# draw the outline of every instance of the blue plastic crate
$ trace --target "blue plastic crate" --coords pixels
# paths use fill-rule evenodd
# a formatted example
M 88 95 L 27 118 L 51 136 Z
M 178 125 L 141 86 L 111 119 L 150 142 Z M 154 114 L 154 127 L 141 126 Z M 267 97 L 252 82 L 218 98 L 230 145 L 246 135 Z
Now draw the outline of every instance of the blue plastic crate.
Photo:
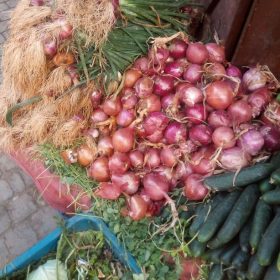
M 125 266 L 129 267 L 132 272 L 136 274 L 140 274 L 141 270 L 134 259 L 129 252 L 127 252 L 117 239 L 115 235 L 111 232 L 102 219 L 90 216 L 84 216 L 75 216 L 67 220 L 66 224 L 66 228 L 71 231 L 86 231 L 91 229 L 103 232 L 105 238 L 112 250 L 116 258 L 122 262 Z M 59 239 L 62 232 L 62 228 L 57 228 L 43 239 L 36 244 L 21 255 L 16 258 L 10 263 L 2 270 L 0 272 L 0 277 L 7 276 L 21 269 L 25 268 L 30 264 L 41 259 L 44 256 L 56 249 L 57 243 Z

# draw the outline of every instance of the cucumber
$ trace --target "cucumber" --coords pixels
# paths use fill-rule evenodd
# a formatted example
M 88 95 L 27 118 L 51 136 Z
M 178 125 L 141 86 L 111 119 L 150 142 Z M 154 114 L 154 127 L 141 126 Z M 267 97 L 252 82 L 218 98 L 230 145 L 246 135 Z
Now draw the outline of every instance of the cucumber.
M 237 279 L 236 276 L 236 270 L 231 268 L 230 270 L 229 268 L 226 272 L 227 280 L 236 280 Z
M 280 185 L 280 168 L 276 169 L 271 175 L 271 182 L 276 185 Z
M 249 254 L 244 252 L 241 250 L 237 252 L 233 258 L 232 262 L 232 266 L 236 268 L 238 270 L 242 270 L 246 269 L 250 258 L 250 256 Z
M 245 272 L 243 271 L 237 271 L 237 279 L 240 280 L 247 280 L 247 277 Z
M 216 264 L 220 264 L 220 258 L 224 251 L 224 248 L 223 247 L 221 248 L 210 250 L 209 250 L 204 254 L 204 258 L 207 260 Z
M 200 242 L 196 239 L 192 241 L 189 246 L 190 249 L 193 257 L 198 257 L 202 255 L 203 254 L 207 244 L 206 243 L 202 243 Z
M 243 187 L 256 182 L 269 176 L 274 169 L 273 164 L 269 163 L 258 163 L 256 165 L 244 168 L 236 176 L 236 172 L 228 172 L 218 175 L 210 176 L 204 180 L 204 184 L 210 189 L 218 191 L 222 191 L 229 190 L 235 187 Z
M 278 169 L 280 165 L 280 152 L 278 152 L 274 154 L 271 158 L 270 162 L 274 167 L 274 169 Z
M 189 234 L 192 238 L 193 237 L 196 235 L 200 228 L 203 224 L 208 216 L 211 210 L 213 209 L 219 204 L 223 197 L 222 195 L 216 195 L 210 203 L 204 204 L 200 204 L 197 208 L 195 212 L 195 217 L 189 229 Z
M 259 193 L 257 185 L 249 185 L 241 194 L 230 213 L 226 220 L 217 234 L 208 244 L 208 247 L 213 248 L 217 248 L 227 243 L 233 239 L 237 235 L 248 219 L 252 212 L 259 197 Z
M 268 178 L 267 178 L 263 180 L 259 183 L 259 188 L 261 192 L 261 193 L 265 193 L 274 189 L 275 187 L 274 185 L 270 183 L 270 179 Z
M 231 244 L 228 248 L 228 249 L 224 251 L 220 258 L 222 263 L 222 264 L 229 265 L 227 266 L 231 265 L 232 260 L 234 256 L 237 252 L 239 249 L 240 251 L 240 247 L 238 242 Z
M 227 195 L 221 203 L 214 209 L 210 213 L 206 221 L 199 230 L 198 239 L 201 242 L 206 242 L 210 240 L 214 235 L 218 229 L 222 224 L 223 223 L 230 212 L 239 196 L 240 196 L 240 192 L 236 191 Z
M 264 280 L 279 280 L 280 278 L 280 273 L 277 268 L 275 261 L 271 266 L 269 266 L 265 275 Z
M 239 236 L 239 240 L 240 246 L 242 251 L 248 253 L 250 252 L 250 246 L 249 239 L 252 227 L 252 216 L 251 216 L 248 221 L 243 227 L 240 232 Z
M 278 187 L 277 189 L 269 191 L 270 192 L 267 192 L 261 197 L 266 203 L 274 205 L 280 205 L 280 190 Z
M 253 223 L 252 228 L 249 239 L 249 242 L 252 249 L 252 253 L 256 252 L 257 249 L 260 241 L 267 227 L 271 220 L 272 216 L 272 210 L 271 206 L 270 206 L 262 200 L 259 200 L 256 207 L 253 219 Z
M 257 256 L 259 264 L 263 266 L 267 266 L 271 264 L 276 256 L 279 249 L 280 243 L 280 213 L 278 213 L 269 225 L 264 234 L 260 242 L 257 252 Z
M 224 273 L 222 265 L 218 264 L 216 264 L 212 266 L 209 274 L 208 280 L 220 280 L 224 279 Z
M 256 255 L 252 255 L 254 256 L 251 256 L 248 266 L 247 277 L 249 280 L 262 280 L 265 272 L 266 271 L 266 267 L 260 265 L 258 262 Z

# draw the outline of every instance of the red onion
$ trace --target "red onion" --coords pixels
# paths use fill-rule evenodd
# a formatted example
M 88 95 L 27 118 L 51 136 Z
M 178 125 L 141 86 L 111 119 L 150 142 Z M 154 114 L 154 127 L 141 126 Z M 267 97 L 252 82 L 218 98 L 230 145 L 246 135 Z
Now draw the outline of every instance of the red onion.
M 164 70 L 165 74 L 167 74 L 177 78 L 179 78 L 183 75 L 184 69 L 184 68 L 181 63 L 177 61 L 173 61 L 173 62 L 166 63 Z
M 206 197 L 208 193 L 208 189 L 203 185 L 203 178 L 201 175 L 197 174 L 190 174 L 192 175 L 188 176 L 184 183 L 184 194 L 189 200 L 194 201 L 198 201 L 202 200 Z
M 94 179 L 99 182 L 105 182 L 109 180 L 110 178 L 110 176 L 108 164 L 108 159 L 105 157 L 100 157 L 94 161 L 91 165 L 88 170 L 88 176 Z
M 243 151 L 253 156 L 257 155 L 261 150 L 264 145 L 264 138 L 260 132 L 254 129 L 252 129 L 248 131 L 241 135 L 238 142 L 238 146 L 242 148 Z
M 222 167 L 226 169 L 231 171 L 235 171 L 239 170 L 244 167 L 248 166 L 250 163 L 250 156 L 243 151 L 240 147 L 234 147 L 232 148 L 226 149 L 222 151 L 219 157 L 219 162 L 221 163 Z
M 225 61 L 225 50 L 224 46 L 219 45 L 215 43 L 207 43 L 205 46 L 209 54 L 209 60 L 210 62 L 214 62 L 221 63 Z
M 163 96 L 167 95 L 173 92 L 175 84 L 175 80 L 174 77 L 161 75 L 161 76 L 159 75 L 155 77 L 154 82 L 155 82 L 154 89 L 154 93 L 158 95 Z
M 137 221 L 143 219 L 146 215 L 148 208 L 148 203 L 139 195 L 138 194 L 131 196 L 128 200 L 129 211 L 128 215 L 135 221 Z
M 232 125 L 232 121 L 229 115 L 226 111 L 222 110 L 219 110 L 211 112 L 208 118 L 208 124 L 214 128 L 216 128 L 222 126 L 230 126 Z
M 159 150 L 154 148 L 148 148 L 146 152 L 145 153 L 144 160 L 145 166 L 146 166 L 151 169 L 158 167 L 160 164 L 160 157 Z
M 174 177 L 175 175 L 175 179 L 180 180 L 185 180 L 189 175 L 193 173 L 193 170 L 190 164 L 189 163 L 179 162 L 176 167 Z
M 188 67 L 189 63 L 187 59 L 185 58 L 187 57 L 182 57 L 184 58 L 180 58 L 176 60 L 181 66 L 185 69 Z
M 189 132 L 189 139 L 194 143 L 199 146 L 206 145 L 210 144 L 212 141 L 212 137 L 211 139 L 212 134 L 212 130 L 207 126 L 203 124 L 192 126 Z
M 173 94 L 169 94 L 171 95 L 167 95 L 163 97 L 162 97 L 161 101 L 161 105 L 164 110 L 166 110 L 166 109 L 171 107 L 174 104 L 175 100 L 175 95 Z
M 78 155 L 77 152 L 71 149 L 69 149 L 62 151 L 60 154 L 61 158 L 63 159 L 66 164 L 71 164 L 76 163 L 78 159 L 77 158 Z
M 151 78 L 147 77 L 142 77 L 136 82 L 135 87 L 135 91 L 138 97 L 140 98 L 144 98 L 153 93 L 154 87 L 154 82 Z
M 142 110 L 146 111 L 147 113 L 161 111 L 161 101 L 159 96 L 152 94 L 148 96 L 144 99 L 141 99 L 139 103 L 139 108 Z
M 114 150 L 113 149 L 112 138 L 110 136 L 107 136 L 100 138 L 97 145 L 97 150 L 99 154 L 99 155 L 110 156 L 112 155 Z
M 116 121 L 119 126 L 126 127 L 130 125 L 135 119 L 135 114 L 134 110 L 128 110 L 124 109 L 122 110 L 121 110 L 116 119 Z
M 271 100 L 271 95 L 269 91 L 266 87 L 265 87 L 257 90 L 250 94 L 248 98 L 248 103 L 251 105 L 252 109 L 252 113 L 253 117 L 259 116 L 260 114 L 265 108 Z
M 186 83 L 185 86 L 182 86 L 176 91 L 176 95 L 178 95 L 180 99 L 186 106 L 190 106 L 191 107 L 198 103 L 200 103 L 202 102 L 204 97 L 202 91 L 198 88 L 194 86 L 190 86 L 190 84 Z
M 207 65 L 205 68 L 205 72 L 213 79 L 217 80 L 221 79 L 226 75 L 226 71 L 224 66 L 220 63 L 215 62 L 217 63 L 212 63 Z
M 171 56 L 176 59 L 185 57 L 186 51 L 186 50 L 188 46 L 183 40 L 179 39 L 174 39 L 171 43 L 169 47 L 169 51 Z
M 46 1 L 42 0 L 31 0 L 30 3 L 31 6 L 42 6 L 46 3 L 43 3 Z
M 80 79 L 79 75 L 78 70 L 76 66 L 77 65 L 72 65 L 74 64 L 70 65 L 67 68 L 67 70 L 69 74 L 74 85 L 78 84 L 79 82 L 79 77 Z M 95 108 L 98 106 L 94 107 L 93 105 L 93 108 Z
M 149 173 L 145 175 L 143 179 L 143 183 L 144 189 L 146 193 L 152 200 L 157 201 L 161 200 L 167 197 L 166 196 L 166 195 L 169 190 L 169 184 L 166 179 L 162 176 L 156 173 Z
M 228 127 L 227 127 L 222 126 L 215 129 L 212 135 L 212 140 L 215 146 L 225 148 L 225 149 L 234 147 L 236 143 L 236 141 L 234 133 L 232 129 Z
M 49 38 L 46 38 L 43 42 L 44 49 L 44 53 L 50 57 L 51 58 L 52 58 L 56 55 L 57 51 L 57 43 L 55 39 L 56 38 L 47 37 Z
M 138 103 L 138 99 L 133 89 L 128 89 L 128 88 L 123 91 L 123 94 L 121 98 L 122 107 L 125 109 L 134 109 L 137 103 Z
M 253 91 L 263 87 L 266 85 L 267 79 L 264 73 L 257 67 L 253 68 L 251 68 L 244 73 L 243 77 L 243 81 L 245 85 L 249 91 Z
M 190 43 L 186 51 L 186 56 L 189 62 L 197 64 L 204 64 L 207 60 L 209 56 L 208 52 L 206 48 L 202 43 L 198 42 L 194 43 Z
M 269 151 L 272 152 L 280 150 L 280 140 L 279 142 L 280 136 L 280 130 L 278 127 L 270 125 L 265 125 L 260 128 L 260 132 L 262 135 L 264 139 L 264 148 Z
M 108 115 L 106 114 L 105 113 L 102 109 L 97 109 L 94 111 L 93 112 L 91 116 L 91 120 L 94 124 L 97 123 L 105 121 L 108 119 Z
M 100 197 L 104 199 L 114 200 L 118 199 L 121 194 L 121 191 L 119 187 L 114 184 L 113 184 L 109 182 L 106 182 L 99 184 L 99 189 L 97 189 L 94 193 L 95 196 Z
M 207 86 L 206 91 L 206 99 L 207 103 L 215 109 L 226 109 L 233 101 L 234 97 L 234 93 L 232 89 L 228 83 L 224 81 L 215 81 Z
M 99 137 L 99 133 L 100 134 L 98 129 L 94 128 L 92 128 L 88 129 L 86 132 L 85 130 L 85 135 L 92 137 L 93 139 L 97 139 Z
M 61 29 L 59 33 L 59 39 L 63 40 L 71 38 L 73 34 L 73 26 L 67 22 L 65 21 L 63 22 L 61 22 Z
M 232 77 L 238 78 L 240 79 L 242 78 L 242 74 L 239 68 L 233 65 L 229 65 L 226 70 L 226 75 Z
M 238 100 L 230 105 L 228 109 L 228 113 L 231 118 L 235 124 L 238 124 L 248 122 L 252 119 L 252 109 L 248 102 L 244 100 Z
M 164 48 L 158 48 L 156 49 L 150 49 L 149 53 L 149 57 L 153 64 L 156 65 L 160 65 L 160 66 L 164 64 L 168 58 L 169 56 L 169 50 Z
M 164 136 L 167 141 L 168 144 L 176 144 L 182 141 L 186 141 L 187 133 L 186 127 L 182 124 L 177 122 L 171 122 L 167 127 L 164 133 Z
M 143 126 L 144 126 L 145 132 L 149 135 L 153 134 L 156 131 L 162 131 L 167 127 L 169 120 L 166 115 L 165 115 L 161 112 L 151 112 L 153 113 L 149 113 L 149 115 L 145 118 Z
M 99 105 L 100 105 L 102 97 L 102 92 L 99 90 L 94 90 L 91 94 L 90 98 L 91 100 L 92 106 L 95 110 L 98 106 Z
M 133 68 L 128 70 L 124 73 L 124 87 L 127 88 L 132 88 L 135 84 L 138 79 L 142 76 L 142 73 L 138 70 Z
M 152 143 L 161 143 L 163 139 L 163 132 L 158 130 L 153 133 L 153 134 L 146 136 L 146 140 L 147 139 Z
M 129 128 L 121 128 L 114 132 L 114 133 L 112 137 L 113 146 L 115 151 L 125 153 L 130 151 L 131 150 L 132 150 L 134 143 L 134 133 L 133 129 Z
M 102 106 L 105 113 L 110 116 L 116 116 L 121 111 L 122 107 L 121 102 L 119 98 L 109 98 L 104 101 L 103 106 Z
M 126 172 L 130 167 L 130 161 L 128 155 L 124 153 L 115 152 L 109 159 L 109 169 L 112 174 L 122 174 Z
M 160 152 L 160 159 L 162 164 L 168 167 L 173 167 L 177 164 L 179 156 L 179 154 L 177 150 L 176 149 L 169 146 L 165 146 L 167 147 L 162 148 Z
M 137 150 L 133 150 L 135 151 L 130 151 L 129 156 L 129 157 L 132 167 L 137 168 L 142 168 L 144 163 L 144 155 L 141 151 Z
M 185 71 L 183 76 L 184 80 L 185 80 L 193 84 L 195 84 L 200 81 L 203 73 L 203 69 L 201 65 L 197 64 L 190 64 L 186 70 Z
M 147 57 L 140 57 L 142 58 L 138 58 L 134 63 L 133 68 L 140 70 L 143 73 L 147 73 L 147 72 L 149 68 L 149 61 Z
M 127 172 L 123 174 L 113 174 L 111 178 L 113 184 L 114 184 L 119 187 L 120 187 L 121 191 L 129 195 L 131 195 L 137 192 L 140 184 L 140 180 L 138 176 L 133 172 Z
M 195 105 L 191 107 L 187 107 L 185 111 L 185 114 L 189 121 L 194 124 L 199 124 L 206 120 L 207 118 L 207 113 L 206 109 L 203 104 L 195 104 Z

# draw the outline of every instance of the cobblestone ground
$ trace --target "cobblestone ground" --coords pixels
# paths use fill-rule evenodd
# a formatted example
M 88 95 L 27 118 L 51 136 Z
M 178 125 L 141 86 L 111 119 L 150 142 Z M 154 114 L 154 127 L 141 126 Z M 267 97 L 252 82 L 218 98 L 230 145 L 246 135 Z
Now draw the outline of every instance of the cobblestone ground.
M 23 252 L 56 227 L 56 218 L 57 212 L 50 208 L 41 200 L 31 179 L 18 168 L 16 164 L 6 155 L 0 153 L 0 268 L 4 267 L 7 263 Z M 17 4 L 18 0 L 0 0 L 0 60 L 2 52 L 2 46 L 8 35 L 7 29 L 10 11 Z M 0 70 L 0 84 L 2 79 Z

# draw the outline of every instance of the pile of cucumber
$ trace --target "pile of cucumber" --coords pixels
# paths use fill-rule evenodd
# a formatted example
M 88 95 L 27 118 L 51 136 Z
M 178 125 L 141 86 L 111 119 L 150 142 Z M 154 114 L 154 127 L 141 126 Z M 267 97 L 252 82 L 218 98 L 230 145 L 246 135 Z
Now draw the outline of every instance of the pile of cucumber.
M 280 280 L 280 160 L 280 156 L 278 153 L 269 163 L 259 163 L 253 166 L 241 170 L 237 177 L 232 173 L 226 173 L 219 175 L 210 177 L 205 180 L 205 184 L 210 188 L 219 191 L 206 203 L 200 204 L 195 210 L 194 217 L 189 229 L 189 238 L 191 237 L 190 249 L 194 257 L 201 257 L 212 264 L 209 276 L 209 280 L 231 279 L 266 280 Z

